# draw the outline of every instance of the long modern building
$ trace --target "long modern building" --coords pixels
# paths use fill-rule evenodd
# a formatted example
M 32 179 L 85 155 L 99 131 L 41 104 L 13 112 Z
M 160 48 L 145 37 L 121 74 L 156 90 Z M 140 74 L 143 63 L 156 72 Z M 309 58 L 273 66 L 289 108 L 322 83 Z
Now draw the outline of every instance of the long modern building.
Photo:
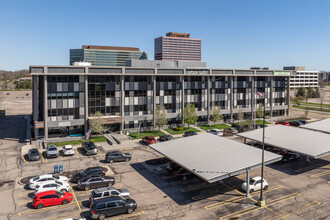
M 130 59 L 134 59 L 147 60 L 149 55 L 145 52 L 139 50 L 139 48 L 129 47 L 123 47 L 105 46 L 83 45 L 81 49 L 70 49 L 70 65 L 72 65 L 76 62 L 88 62 L 95 66 L 125 66 L 126 60 Z
M 33 119 L 35 127 L 35 135 L 41 135 L 48 139 L 54 137 L 84 135 L 88 128 L 88 121 L 96 111 L 100 111 L 104 116 L 104 121 L 111 131 L 115 131 L 121 128 L 125 129 L 136 128 L 140 123 L 143 127 L 152 126 L 156 105 L 165 106 L 169 122 L 181 123 L 183 108 L 188 104 L 195 104 L 200 121 L 207 121 L 210 117 L 211 111 L 214 106 L 220 106 L 225 120 L 230 121 L 237 119 L 237 112 L 242 110 L 246 119 L 251 118 L 252 112 L 256 111 L 256 106 L 265 101 L 267 109 L 266 114 L 272 117 L 287 115 L 289 111 L 289 81 L 290 71 L 260 70 L 213 69 L 203 68 L 163 68 L 104 67 L 89 66 L 85 67 L 75 66 L 30 66 L 30 72 L 33 82 Z M 256 90 L 264 94 L 264 98 L 256 95 Z
M 164 36 L 154 39 L 154 60 L 171 60 L 176 61 L 180 60 L 191 61 L 201 61 L 201 39 L 196 39 L 190 38 L 190 34 L 186 33 L 181 33 L 169 32 Z
M 319 78 L 318 80 L 319 75 L 319 71 L 305 71 L 305 67 L 303 66 L 289 66 L 287 67 L 283 67 L 283 70 L 291 70 L 292 72 L 290 79 L 290 89 L 297 89 L 300 87 L 309 88 L 307 87 L 314 88 L 318 88 L 318 84 Z

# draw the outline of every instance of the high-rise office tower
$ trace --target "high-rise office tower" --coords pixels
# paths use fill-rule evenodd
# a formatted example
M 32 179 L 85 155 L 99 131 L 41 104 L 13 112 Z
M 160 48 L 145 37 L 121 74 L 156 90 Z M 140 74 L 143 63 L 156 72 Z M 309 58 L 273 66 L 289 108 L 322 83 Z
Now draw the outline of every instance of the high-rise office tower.
M 74 62 L 80 62 L 82 61 L 91 63 L 94 66 L 125 66 L 126 60 L 131 59 L 136 59 L 147 60 L 147 53 L 139 50 L 139 48 L 129 47 L 125 47 L 103 46 L 83 45 L 81 49 L 70 49 L 70 65 L 73 65 Z
M 186 33 L 180 33 L 170 32 L 163 36 L 155 39 L 154 49 L 155 55 L 154 60 L 176 60 L 197 61 L 201 61 L 201 39 L 190 38 L 190 34 Z

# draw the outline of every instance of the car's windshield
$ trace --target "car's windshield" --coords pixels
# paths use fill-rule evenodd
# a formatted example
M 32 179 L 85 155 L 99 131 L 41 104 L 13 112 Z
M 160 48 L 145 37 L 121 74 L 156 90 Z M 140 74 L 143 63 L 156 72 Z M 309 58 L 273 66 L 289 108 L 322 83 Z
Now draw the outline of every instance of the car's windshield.
M 81 171 L 80 174 L 80 175 L 84 176 L 82 175 L 86 175 L 85 171 Z
M 64 195 L 64 193 L 57 191 L 56 190 L 56 194 L 62 196 Z
M 37 155 L 39 153 L 37 149 L 33 149 L 35 150 L 31 150 L 31 154 L 33 155 Z
M 58 149 L 55 147 L 49 147 L 48 150 L 51 151 L 56 151 Z
M 59 176 L 57 175 L 56 175 L 51 176 L 55 179 L 59 180 Z
M 255 180 L 254 179 L 250 179 L 250 184 L 254 184 L 255 182 Z
M 33 177 L 33 181 L 37 181 L 40 177 L 39 176 L 34 178 Z

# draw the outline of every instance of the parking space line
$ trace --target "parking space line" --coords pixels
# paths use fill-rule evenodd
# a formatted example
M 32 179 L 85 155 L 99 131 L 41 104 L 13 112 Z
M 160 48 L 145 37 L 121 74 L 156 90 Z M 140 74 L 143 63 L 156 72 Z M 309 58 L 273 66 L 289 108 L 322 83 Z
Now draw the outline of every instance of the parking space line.
M 21 157 L 26 164 L 28 164 L 28 163 L 23 156 L 22 154 Z
M 242 196 L 236 197 L 220 202 L 209 205 L 204 207 L 205 209 L 210 210 L 216 208 L 232 203 L 243 200 L 246 198 L 244 194 Z M 283 185 L 277 185 L 279 186 L 272 187 L 267 190 L 264 191 L 264 193 L 267 193 L 278 189 L 283 188 Z M 254 192 L 249 195 L 253 196 L 259 193 L 260 192 Z
M 330 169 L 325 171 L 309 176 L 312 178 L 316 178 L 326 175 L 330 173 Z M 324 167 L 326 168 L 330 168 L 330 167 Z
M 71 185 L 70 184 L 71 191 L 76 201 L 76 205 L 77 204 L 80 211 L 81 212 L 82 211 L 77 199 L 75 194 L 73 190 Z
M 98 154 L 99 155 L 105 155 L 102 153 L 100 153 L 102 152 L 98 149 L 97 148 Z
M 19 212 L 18 215 L 18 216 L 22 216 L 32 214 L 43 212 L 47 212 L 48 210 L 52 210 L 59 209 L 64 207 L 64 208 L 73 206 L 77 205 L 74 203 L 69 203 L 69 204 L 54 206 L 49 207 L 45 207 L 45 208 L 32 211 L 23 212 Z
M 137 216 L 141 215 L 145 213 L 146 212 L 142 211 L 137 213 L 131 214 L 122 218 L 114 218 L 110 220 L 116 220 L 125 219 Z
M 78 156 L 80 157 L 80 154 L 77 148 L 75 148 L 75 150 Z
M 124 150 L 128 151 L 126 150 L 132 150 L 134 148 L 131 147 L 127 147 L 129 148 L 121 148 L 120 151 L 126 151 Z
M 229 214 L 225 216 L 219 218 L 220 220 L 232 218 L 231 217 L 237 218 L 240 216 L 256 211 L 267 207 L 284 201 L 301 195 L 300 193 L 294 193 L 286 196 L 285 196 L 269 201 L 269 202 L 266 206 L 260 207 L 256 207 L 256 206 L 245 209 L 232 213 Z
M 221 184 L 232 190 L 240 194 L 241 195 L 245 195 L 245 194 L 239 191 L 238 190 L 231 187 L 224 183 Z
M 318 164 L 316 164 L 302 168 L 294 170 L 294 171 L 298 173 L 301 172 L 311 170 L 316 167 L 320 167 L 320 168 L 325 164 L 320 163 Z
M 306 207 L 301 210 L 299 210 L 295 212 L 288 214 L 283 214 L 275 218 L 274 219 L 274 220 L 278 220 L 286 218 L 295 214 L 299 214 L 303 213 L 303 212 L 308 210 L 308 209 L 312 208 L 321 204 L 322 203 L 318 201 L 314 201 L 314 202 L 309 203 L 304 206 Z

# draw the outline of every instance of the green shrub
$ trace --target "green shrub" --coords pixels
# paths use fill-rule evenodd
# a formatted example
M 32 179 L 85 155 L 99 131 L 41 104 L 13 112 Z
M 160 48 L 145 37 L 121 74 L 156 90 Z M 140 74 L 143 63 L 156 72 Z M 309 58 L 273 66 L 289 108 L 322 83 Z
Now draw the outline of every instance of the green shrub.
M 174 131 L 183 131 L 184 129 L 184 127 L 176 127 L 175 126 Z

